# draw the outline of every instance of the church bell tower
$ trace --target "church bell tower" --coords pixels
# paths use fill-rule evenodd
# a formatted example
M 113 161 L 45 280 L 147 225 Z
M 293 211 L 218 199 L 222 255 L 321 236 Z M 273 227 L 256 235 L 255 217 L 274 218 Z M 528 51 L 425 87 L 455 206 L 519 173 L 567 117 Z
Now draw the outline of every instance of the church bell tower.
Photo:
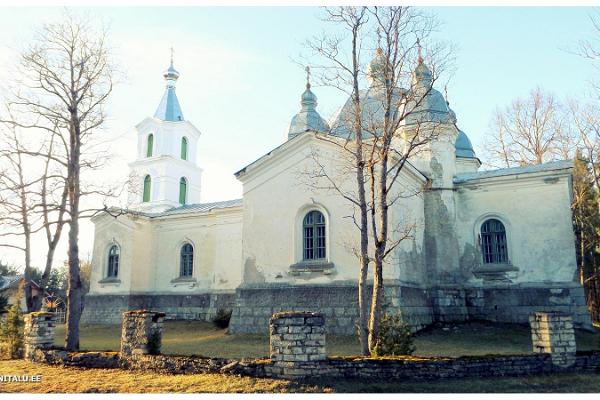
M 136 160 L 129 164 L 131 185 L 128 200 L 129 208 L 147 212 L 160 212 L 172 208 L 200 202 L 202 168 L 197 165 L 197 143 L 201 132 L 190 122 L 185 120 L 176 93 L 176 83 L 180 75 L 173 65 L 172 53 L 170 67 L 163 73 L 166 84 L 165 92 L 153 117 L 146 118 L 135 126 L 138 139 Z

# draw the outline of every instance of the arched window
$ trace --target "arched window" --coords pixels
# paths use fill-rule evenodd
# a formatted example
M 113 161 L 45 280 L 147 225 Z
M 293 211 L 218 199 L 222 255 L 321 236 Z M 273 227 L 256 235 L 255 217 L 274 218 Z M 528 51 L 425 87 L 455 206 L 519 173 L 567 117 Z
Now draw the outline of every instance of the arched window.
M 481 244 L 483 256 L 483 261 L 485 264 L 496 263 L 508 263 L 508 255 L 506 235 L 506 231 L 502 222 L 497 219 L 488 219 L 481 225 Z
M 303 256 L 304 260 L 321 260 L 326 258 L 326 224 L 324 216 L 321 212 L 315 210 L 310 212 L 304 217 L 303 224 Z
M 149 134 L 147 138 L 147 151 L 146 153 L 147 157 L 152 157 L 153 153 L 153 141 L 154 137 L 153 134 Z
M 186 178 L 182 177 L 180 180 L 179 195 L 179 202 L 182 206 L 186 204 L 187 194 L 187 182 Z
M 151 197 L 151 179 L 150 175 L 146 175 L 144 179 L 143 190 L 143 202 L 149 202 Z
M 187 160 L 188 152 L 188 141 L 186 137 L 182 137 L 181 144 L 181 159 L 183 160 Z
M 181 247 L 180 256 L 180 277 L 191 277 L 193 274 L 193 247 L 190 243 L 186 243 Z
M 119 261 L 119 255 L 120 253 L 118 245 L 112 245 L 109 250 L 108 254 L 107 277 L 118 277 Z

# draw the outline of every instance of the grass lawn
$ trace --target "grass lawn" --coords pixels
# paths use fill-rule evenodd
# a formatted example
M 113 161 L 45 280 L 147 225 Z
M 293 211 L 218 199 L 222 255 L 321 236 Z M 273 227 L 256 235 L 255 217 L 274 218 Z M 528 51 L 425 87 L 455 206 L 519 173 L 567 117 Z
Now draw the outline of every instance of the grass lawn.
M 118 370 L 85 369 L 50 366 L 18 360 L 13 361 L 0 361 L 0 375 L 42 375 L 42 381 L 38 383 L 0 383 L 0 393 L 74 393 L 97 392 L 142 393 L 163 393 L 167 392 L 190 393 L 271 393 L 294 392 L 370 392 L 451 393 L 571 393 L 600 393 L 600 381 L 597 375 L 575 374 L 549 375 L 515 378 L 465 379 L 452 379 L 422 382 L 400 381 L 401 382 L 353 381 L 338 379 L 327 382 L 300 383 L 283 380 L 228 376 L 213 374 L 181 375 L 164 375 L 146 372 L 137 372 Z
M 525 325 L 473 322 L 466 324 L 459 324 L 447 331 L 437 328 L 419 332 L 415 337 L 416 355 L 457 357 L 464 355 L 507 354 L 531 353 L 530 328 Z M 269 340 L 267 335 L 227 335 L 225 331 L 217 329 L 210 323 L 198 321 L 166 321 L 163 337 L 162 353 L 188 355 L 194 354 L 210 357 L 241 358 L 267 357 L 269 353 Z M 88 350 L 119 350 L 120 342 L 120 326 L 102 326 L 81 326 L 81 348 Z M 329 356 L 348 355 L 355 355 L 359 353 L 358 340 L 354 337 L 328 335 L 327 340 L 327 347 Z M 577 350 L 600 349 L 600 332 L 576 331 Z M 60 346 L 64 345 L 64 325 L 58 325 L 56 332 L 55 344 Z

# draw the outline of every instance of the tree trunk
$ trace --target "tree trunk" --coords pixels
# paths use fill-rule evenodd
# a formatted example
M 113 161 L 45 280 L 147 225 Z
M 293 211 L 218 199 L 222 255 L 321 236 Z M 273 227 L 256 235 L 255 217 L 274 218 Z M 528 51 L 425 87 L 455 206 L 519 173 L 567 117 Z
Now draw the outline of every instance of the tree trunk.
M 24 275 L 24 294 L 27 310 L 29 312 L 33 311 L 34 307 L 32 295 L 31 280 L 31 227 L 29 221 L 29 211 L 27 203 L 27 186 L 24 177 L 20 146 L 17 143 L 18 154 L 18 163 L 17 167 L 20 189 L 20 200 L 21 220 L 23 225 L 24 243 L 25 262 Z
M 368 212 L 366 198 L 364 172 L 365 166 L 363 152 L 363 144 L 361 106 L 359 86 L 359 76 L 360 64 L 358 58 L 357 43 L 360 21 L 352 31 L 352 81 L 353 85 L 352 94 L 355 114 L 354 118 L 356 171 L 359 209 L 360 209 L 360 254 L 359 258 L 360 268 L 360 273 L 358 285 L 359 321 L 359 337 L 362 355 L 370 355 L 368 336 L 368 323 L 370 312 L 368 297 L 368 289 L 367 285 L 369 264 L 368 243 Z
M 82 289 L 79 266 L 79 256 L 78 239 L 79 229 L 80 171 L 80 165 L 79 161 L 81 148 L 80 145 L 80 135 L 79 122 L 76 116 L 73 116 L 72 121 L 70 140 L 70 145 L 71 153 L 68 167 L 69 185 L 70 214 L 69 225 L 70 229 L 68 239 L 68 270 L 69 274 L 68 279 L 67 302 L 67 318 L 66 349 L 70 351 L 75 351 L 79 349 L 79 324 L 82 309 L 81 307 L 82 301 L 81 297 Z
M 31 279 L 31 234 L 29 226 L 26 226 L 25 231 L 25 260 L 24 279 L 25 283 L 24 288 L 27 311 L 30 312 L 35 310 L 33 298 L 32 294 Z
M 361 248 L 359 286 L 359 336 L 362 355 L 370 355 L 368 336 L 369 332 L 368 326 L 370 313 L 368 287 L 367 285 L 369 261 L 368 256 L 368 234 L 365 230 L 361 229 Z M 366 205 L 364 201 L 364 186 L 363 189 L 363 201 L 361 204 L 361 226 L 368 226 Z

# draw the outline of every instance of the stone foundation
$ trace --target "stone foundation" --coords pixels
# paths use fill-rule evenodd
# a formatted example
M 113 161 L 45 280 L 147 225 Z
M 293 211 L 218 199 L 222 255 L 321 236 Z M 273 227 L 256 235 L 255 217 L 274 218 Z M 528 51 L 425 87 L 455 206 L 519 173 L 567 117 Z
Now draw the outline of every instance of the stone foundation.
M 498 322 L 520 323 L 524 324 L 529 323 L 529 316 L 535 312 L 558 311 L 571 315 L 576 328 L 592 329 L 591 319 L 586 303 L 583 287 L 575 283 L 566 283 L 562 285 L 526 285 L 522 284 L 516 285 L 501 285 L 466 289 L 466 300 L 470 319 L 477 319 Z
M 55 327 L 54 314 L 49 312 L 32 312 L 24 316 L 24 355 L 25 359 L 33 360 L 36 350 L 41 349 L 48 349 L 53 346 L 54 338 L 54 331 Z
M 568 283 L 552 286 L 513 284 L 490 285 L 478 288 L 440 287 L 426 289 L 402 285 L 395 282 L 385 282 L 384 308 L 388 312 L 399 315 L 416 331 L 434 322 L 462 322 L 470 320 L 483 320 L 527 324 L 531 314 L 540 311 L 559 311 L 572 314 L 575 326 L 579 328 L 592 328 L 591 322 L 582 287 L 575 283 Z M 260 284 L 238 288 L 230 326 L 230 333 L 267 333 L 270 315 L 286 310 L 321 312 L 326 318 L 326 328 L 329 333 L 339 335 L 356 335 L 355 323 L 358 319 L 358 289 L 356 283 L 336 283 L 327 285 L 306 285 Z
M 358 318 L 358 288 L 355 282 L 337 282 L 332 284 L 312 285 L 265 284 L 250 285 L 238 288 L 235 293 L 222 293 L 187 295 L 86 295 L 82 324 L 120 324 L 122 312 L 133 309 L 150 309 L 164 312 L 167 319 L 186 319 L 210 321 L 219 309 L 233 310 L 230 328 L 230 333 L 268 333 L 270 315 L 287 310 L 320 312 L 326 317 L 327 331 L 332 334 L 343 335 L 356 335 L 355 324 Z M 572 314 L 574 325 L 579 328 L 592 328 L 591 322 L 582 287 L 575 283 L 545 285 L 539 284 L 498 284 L 479 287 L 441 287 L 427 289 L 386 281 L 384 302 L 387 311 L 401 316 L 415 331 L 435 322 L 459 322 L 469 320 L 487 320 L 497 322 L 528 323 L 530 314 L 540 311 L 559 311 Z
M 144 310 L 137 310 L 123 313 L 122 331 L 121 338 L 121 357 L 127 357 L 139 354 L 159 354 L 161 348 L 164 313 Z
M 574 364 L 576 360 L 576 350 L 575 333 L 573 327 L 571 316 L 558 312 L 539 312 L 530 316 L 530 324 L 532 333 L 533 353 L 550 353 L 553 363 L 561 367 L 568 367 Z
M 146 309 L 158 310 L 166 314 L 166 319 L 211 321 L 219 309 L 232 310 L 235 300 L 235 293 L 210 293 L 187 295 L 162 294 L 150 295 L 145 294 L 123 295 L 99 295 L 89 294 L 85 296 L 85 306 L 81 320 L 81 324 L 97 324 L 116 325 L 122 323 L 122 313 L 129 310 Z
M 356 335 L 356 323 L 359 317 L 358 302 L 358 288 L 356 283 L 340 283 L 312 285 L 263 284 L 241 287 L 236 290 L 236 300 L 229 329 L 231 333 L 267 333 L 269 329 L 269 319 L 275 313 L 290 310 L 314 312 L 320 312 L 325 318 L 327 332 L 331 334 L 344 335 Z M 425 327 L 433 322 L 431 306 L 427 291 L 423 289 L 395 284 L 385 284 L 385 308 L 393 313 L 400 314 L 409 324 L 417 329 Z

